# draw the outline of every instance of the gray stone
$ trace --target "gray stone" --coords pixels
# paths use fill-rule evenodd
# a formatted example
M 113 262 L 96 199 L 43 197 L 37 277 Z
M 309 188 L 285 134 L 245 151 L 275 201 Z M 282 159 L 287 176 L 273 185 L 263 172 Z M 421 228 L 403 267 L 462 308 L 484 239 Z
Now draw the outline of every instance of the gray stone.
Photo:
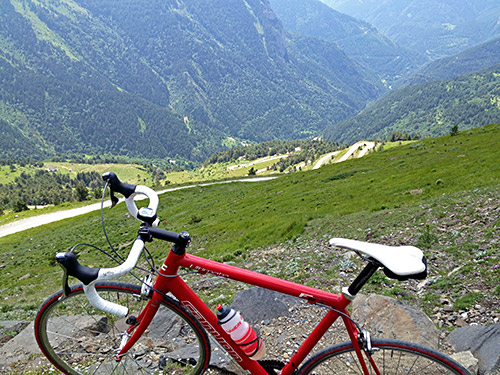
M 378 337 L 393 338 L 418 343 L 438 350 L 440 333 L 428 316 L 421 311 L 406 305 L 392 298 L 378 295 L 358 295 L 353 303 L 353 317 L 364 329 L 368 329 L 374 337 Z
M 0 332 L 9 331 L 18 333 L 24 329 L 30 322 L 26 321 L 20 321 L 14 320 L 12 321 L 0 321 Z
M 489 326 L 470 326 L 458 328 L 450 333 L 448 340 L 456 351 L 471 351 L 479 361 L 479 372 L 486 374 L 496 374 L 500 373 L 500 323 Z
M 451 357 L 465 368 L 466 368 L 469 373 L 472 374 L 477 374 L 479 369 L 478 363 L 478 359 L 474 357 L 472 353 L 469 351 L 466 351 L 457 353 L 451 355 Z
M 43 358 L 35 340 L 33 328 L 33 323 L 30 323 L 26 328 L 21 331 L 9 341 L 4 344 L 0 349 L 0 373 L 8 373 L 12 364 L 26 360 L 26 358 L 31 358 L 31 364 L 33 365 L 44 364 L 48 362 Z
M 238 292 L 235 297 L 231 307 L 240 312 L 244 319 L 251 324 L 260 323 L 263 321 L 290 315 L 290 307 L 302 301 L 298 298 L 257 287 L 248 289 Z

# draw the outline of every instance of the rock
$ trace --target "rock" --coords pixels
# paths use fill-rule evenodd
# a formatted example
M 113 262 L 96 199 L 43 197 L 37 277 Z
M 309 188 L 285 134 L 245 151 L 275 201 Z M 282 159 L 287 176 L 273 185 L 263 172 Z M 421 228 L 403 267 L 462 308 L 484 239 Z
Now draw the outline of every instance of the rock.
M 455 325 L 459 327 L 463 327 L 468 326 L 468 323 L 463 319 L 460 318 L 455 321 Z
M 259 323 L 263 321 L 290 315 L 289 311 L 290 307 L 302 301 L 298 298 L 257 287 L 248 289 L 238 292 L 235 296 L 233 303 L 231 307 L 238 311 L 240 311 L 244 319 L 251 324 Z
M 439 339 L 440 333 L 431 320 L 421 311 L 406 305 L 392 298 L 378 295 L 358 295 L 353 303 L 353 317 L 364 329 L 368 329 L 374 337 L 396 338 L 402 340 L 414 342 L 437 349 L 439 345 Z
M 11 321 L 0 321 L 0 332 L 8 331 L 12 331 L 18 333 L 24 329 L 30 322 L 26 321 L 22 321 L 15 320 Z
M 470 374 L 477 374 L 479 369 L 478 364 L 479 361 L 473 355 L 470 351 L 466 351 L 462 352 L 458 352 L 450 356 L 469 371 Z
M 29 357 L 30 357 L 34 363 L 32 356 L 36 354 L 42 355 L 36 343 L 33 330 L 33 322 L 28 325 L 10 340 L 3 345 L 0 349 L 0 374 L 4 371 L 8 372 L 10 365 L 16 362 L 24 360 Z
M 479 373 L 490 374 L 500 374 L 500 323 L 488 326 L 483 326 L 479 325 L 457 328 L 449 334 L 448 341 L 456 351 L 471 351 L 474 356 L 479 359 Z
M 12 339 L 30 323 L 26 321 L 15 321 L 0 321 L 0 347 L 1 347 Z

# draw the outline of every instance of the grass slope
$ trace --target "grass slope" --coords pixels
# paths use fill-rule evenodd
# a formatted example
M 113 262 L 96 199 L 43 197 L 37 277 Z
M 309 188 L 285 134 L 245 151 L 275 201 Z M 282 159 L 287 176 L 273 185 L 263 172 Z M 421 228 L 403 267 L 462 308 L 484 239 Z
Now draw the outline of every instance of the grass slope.
M 393 210 L 418 212 L 420 204 L 439 204 L 441 197 L 452 196 L 459 201 L 464 194 L 474 194 L 474 189 L 498 189 L 500 185 L 500 148 L 500 125 L 491 125 L 451 136 L 424 140 L 397 148 L 371 154 L 363 158 L 327 166 L 317 170 L 283 176 L 273 181 L 252 184 L 231 183 L 170 192 L 162 196 L 159 217 L 167 220 L 161 227 L 176 231 L 188 230 L 194 238 L 190 251 L 218 260 L 240 260 L 251 254 L 251 250 L 294 241 L 312 231 L 327 236 L 352 236 L 352 228 L 341 225 L 353 220 L 356 215 L 361 215 L 363 225 L 377 226 L 382 214 Z M 33 316 L 42 299 L 60 287 L 61 271 L 53 262 L 55 252 L 67 249 L 78 242 L 86 242 L 105 247 L 98 213 L 92 213 L 0 239 L 0 285 L 2 318 Z M 112 243 L 116 244 L 122 254 L 127 254 L 139 226 L 129 216 L 122 204 L 105 213 L 107 230 Z M 111 265 L 101 254 L 90 248 L 78 248 L 81 263 L 94 267 Z M 166 255 L 168 247 L 158 241 L 147 246 L 159 262 Z M 395 218 L 387 223 L 397 229 L 407 227 L 407 222 Z

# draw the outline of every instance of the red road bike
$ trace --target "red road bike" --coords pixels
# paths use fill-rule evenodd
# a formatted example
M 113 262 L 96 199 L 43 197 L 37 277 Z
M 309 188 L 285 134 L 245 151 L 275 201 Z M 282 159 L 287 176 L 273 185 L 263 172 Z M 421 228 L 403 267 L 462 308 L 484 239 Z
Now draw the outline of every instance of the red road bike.
M 191 238 L 187 232 L 175 233 L 155 227 L 158 196 L 153 190 L 144 186 L 121 183 L 114 173 L 106 173 L 103 177 L 111 188 L 111 198 L 116 204 L 115 191 L 124 195 L 129 212 L 142 223 L 138 235 L 125 262 L 118 267 L 94 269 L 81 266 L 72 252 L 59 253 L 56 258 L 64 270 L 63 289 L 49 297 L 40 308 L 35 321 L 35 333 L 38 344 L 44 354 L 56 368 L 66 374 L 197 374 L 210 373 L 211 346 L 221 346 L 239 365 L 244 373 L 257 375 L 276 374 L 286 375 L 323 374 L 469 374 L 462 366 L 444 354 L 417 344 L 391 339 L 376 339 L 356 325 L 346 309 L 363 286 L 378 269 L 382 269 L 388 276 L 399 280 L 420 279 L 426 277 L 427 267 L 421 250 L 411 246 L 393 247 L 337 238 L 330 241 L 332 245 L 353 250 L 364 258 L 367 264 L 350 286 L 343 289 L 341 294 L 335 294 L 202 258 L 185 252 Z M 218 323 L 216 315 L 185 282 L 179 272 L 180 268 L 239 281 L 300 298 L 311 304 L 325 307 L 326 312 L 318 324 L 286 363 L 270 360 L 255 361 L 245 355 Z M 150 278 L 137 285 L 123 282 L 109 281 L 132 271 L 144 250 L 145 244 L 156 239 L 174 243 L 160 270 L 155 271 L 155 279 Z M 310 355 L 318 342 L 339 317 L 344 322 L 350 341 L 334 345 Z M 137 208 L 133 198 L 138 194 L 146 195 L 149 199 L 148 207 Z M 82 283 L 69 287 L 67 283 L 68 274 L 78 278 Z

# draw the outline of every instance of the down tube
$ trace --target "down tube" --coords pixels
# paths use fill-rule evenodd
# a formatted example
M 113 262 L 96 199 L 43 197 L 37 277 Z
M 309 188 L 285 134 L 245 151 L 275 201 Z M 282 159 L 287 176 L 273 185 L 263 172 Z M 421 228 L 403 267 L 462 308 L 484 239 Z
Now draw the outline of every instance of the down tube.
M 217 317 L 199 298 L 179 276 L 172 278 L 162 278 L 162 282 L 163 286 L 167 286 L 170 291 L 174 294 L 182 305 L 199 321 L 209 334 L 211 334 L 218 342 L 238 363 L 241 367 L 253 375 L 268 375 L 266 371 L 262 368 L 258 362 L 251 359 L 240 350 L 232 341 L 230 337 L 220 326 L 217 322 Z

